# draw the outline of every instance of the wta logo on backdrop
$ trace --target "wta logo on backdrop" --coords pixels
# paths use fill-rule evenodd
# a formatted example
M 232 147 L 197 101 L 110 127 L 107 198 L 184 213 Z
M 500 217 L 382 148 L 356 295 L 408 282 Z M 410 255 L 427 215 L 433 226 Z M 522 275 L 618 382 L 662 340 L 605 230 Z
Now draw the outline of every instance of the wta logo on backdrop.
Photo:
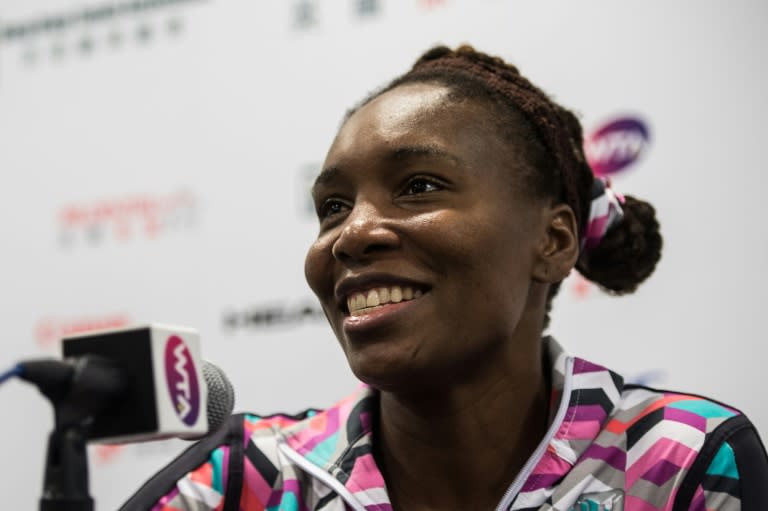
M 638 117 L 624 116 L 614 118 L 600 125 L 587 134 L 584 141 L 584 148 L 587 159 L 595 175 L 602 176 L 610 176 L 625 171 L 640 159 L 647 149 L 650 142 L 650 131 L 646 122 Z

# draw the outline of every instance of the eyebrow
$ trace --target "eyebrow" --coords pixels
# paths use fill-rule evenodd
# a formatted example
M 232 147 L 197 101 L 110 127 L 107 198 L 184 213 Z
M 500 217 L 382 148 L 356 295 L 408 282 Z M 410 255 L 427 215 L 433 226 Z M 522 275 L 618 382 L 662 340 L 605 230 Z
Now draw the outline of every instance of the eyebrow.
M 394 148 L 386 153 L 383 157 L 384 160 L 398 161 L 411 159 L 428 158 L 437 158 L 447 160 L 454 164 L 459 164 L 462 160 L 455 155 L 435 145 L 409 145 Z M 337 179 L 341 172 L 341 168 L 337 166 L 331 166 L 322 170 L 315 180 L 311 190 L 313 194 L 317 187 L 324 185 Z
M 331 166 L 322 170 L 315 180 L 310 190 L 312 196 L 314 196 L 318 187 L 322 186 L 330 182 L 335 181 L 341 172 L 340 168 L 335 166 Z
M 408 146 L 403 146 L 393 149 L 386 157 L 386 158 L 395 160 L 406 159 L 414 157 L 435 157 L 448 160 L 454 163 L 458 163 L 461 161 L 458 157 L 436 145 L 410 145 Z

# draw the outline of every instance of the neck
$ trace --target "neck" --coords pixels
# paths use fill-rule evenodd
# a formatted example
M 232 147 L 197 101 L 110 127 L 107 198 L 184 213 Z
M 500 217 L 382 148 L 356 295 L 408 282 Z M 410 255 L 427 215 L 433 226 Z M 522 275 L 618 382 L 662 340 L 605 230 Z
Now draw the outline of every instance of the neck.
M 451 386 L 414 393 L 383 391 L 381 395 L 376 456 L 382 469 L 394 509 L 401 511 L 436 509 L 493 509 L 535 449 L 547 428 L 548 404 L 548 380 L 542 363 L 541 342 L 536 338 L 536 349 L 523 350 L 519 344 L 508 343 L 519 348 L 504 355 L 484 367 L 483 373 Z

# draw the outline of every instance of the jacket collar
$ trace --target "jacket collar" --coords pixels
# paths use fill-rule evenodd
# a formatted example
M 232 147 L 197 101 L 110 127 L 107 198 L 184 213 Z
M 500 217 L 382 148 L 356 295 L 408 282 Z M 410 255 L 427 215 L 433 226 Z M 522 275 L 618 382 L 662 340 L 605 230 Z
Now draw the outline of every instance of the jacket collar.
M 566 475 L 579 459 L 588 456 L 608 460 L 612 463 L 624 463 L 616 457 L 626 456 L 623 451 L 595 452 L 602 449 L 593 442 L 618 407 L 623 387 L 623 377 L 599 365 L 580 358 L 568 357 L 560 346 L 551 338 L 546 338 L 552 366 L 553 403 L 557 403 L 552 409 L 554 422 L 550 425 L 546 448 L 540 458 L 535 461 L 522 486 L 515 507 L 519 507 L 523 501 L 528 501 L 531 506 L 540 504 L 546 491 Z M 567 392 L 567 400 L 562 398 Z
M 555 340 L 548 337 L 544 339 L 551 368 L 551 381 L 552 389 L 550 422 L 557 419 L 559 423 L 550 425 L 546 446 L 538 460 L 529 460 L 529 474 L 521 474 L 525 479 L 520 491 L 521 497 L 536 495 L 562 478 L 581 456 L 585 455 L 606 421 L 616 409 L 623 386 L 623 378 L 603 367 L 578 358 L 569 358 Z M 306 459 L 336 479 L 371 511 L 390 510 L 384 480 L 374 460 L 372 450 L 372 427 L 378 404 L 378 392 L 366 386 L 361 386 L 357 391 L 326 410 L 286 428 L 283 433 L 286 444 Z M 617 453 L 595 453 L 601 457 L 621 456 Z M 568 390 L 568 400 L 563 402 L 564 390 Z

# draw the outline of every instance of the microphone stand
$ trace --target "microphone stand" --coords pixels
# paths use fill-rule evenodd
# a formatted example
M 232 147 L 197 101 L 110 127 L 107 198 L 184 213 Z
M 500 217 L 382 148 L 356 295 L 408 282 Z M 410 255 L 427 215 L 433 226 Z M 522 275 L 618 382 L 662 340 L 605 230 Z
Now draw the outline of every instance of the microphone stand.
M 86 447 L 94 417 L 107 411 L 110 404 L 125 390 L 125 382 L 119 370 L 110 361 L 98 357 L 89 356 L 68 360 L 40 360 L 25 363 L 22 378 L 36 384 L 41 393 L 50 401 L 54 409 L 55 425 L 49 437 L 42 495 L 39 502 L 39 511 L 94 511 L 94 502 L 89 493 L 88 465 Z
M 88 463 L 86 450 L 87 428 L 85 424 L 67 426 L 63 428 L 55 427 L 49 437 L 43 489 L 39 504 L 39 511 L 94 511 L 94 502 L 89 493 Z

